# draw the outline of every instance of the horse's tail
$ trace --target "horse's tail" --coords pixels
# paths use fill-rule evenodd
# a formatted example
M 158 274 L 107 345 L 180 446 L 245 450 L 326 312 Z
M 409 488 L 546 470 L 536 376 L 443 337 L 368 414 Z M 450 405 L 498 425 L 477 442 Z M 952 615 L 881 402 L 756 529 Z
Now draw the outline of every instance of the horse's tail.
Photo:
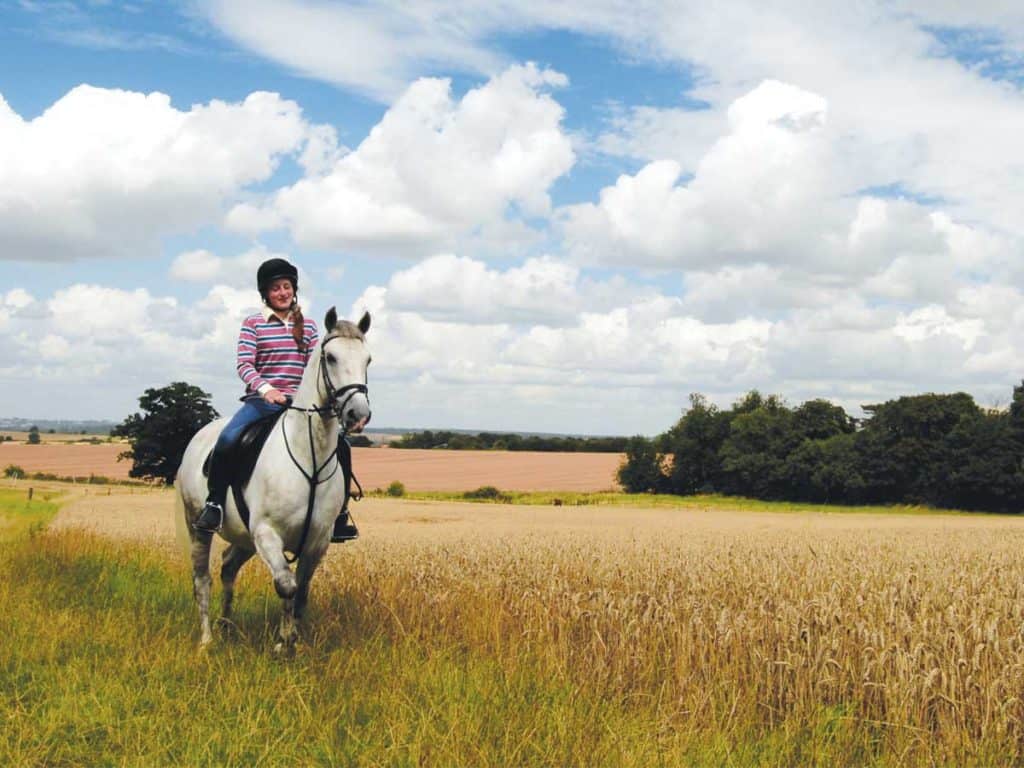
M 191 557 L 191 540 L 188 528 L 187 514 L 181 487 L 182 478 L 178 477 L 175 483 L 175 520 L 176 540 L 179 547 L 187 559 Z

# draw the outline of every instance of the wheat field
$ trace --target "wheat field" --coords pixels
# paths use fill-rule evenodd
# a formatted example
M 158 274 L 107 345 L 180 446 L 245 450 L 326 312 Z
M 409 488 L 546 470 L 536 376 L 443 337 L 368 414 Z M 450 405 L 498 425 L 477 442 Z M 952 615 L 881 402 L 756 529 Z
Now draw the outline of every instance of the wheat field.
M 301 676 L 335 678 L 334 694 L 376 713 L 322 738 L 323 764 L 426 765 L 1015 765 L 1024 763 L 1024 685 L 1023 520 L 997 516 L 678 509 L 642 507 L 534 507 L 372 499 L 357 508 L 363 539 L 334 549 L 314 583 L 311 614 L 300 656 Z M 68 569 L 78 560 L 109 562 L 110 578 L 125 578 L 117 562 L 148 563 L 135 589 L 177 595 L 151 618 L 161 629 L 148 643 L 185 666 L 195 653 L 196 628 L 184 565 L 173 543 L 169 499 L 156 492 L 141 500 L 118 488 L 68 502 L 47 534 L 34 540 Z M 247 567 L 239 586 L 242 640 L 221 640 L 211 657 L 270 667 L 265 686 L 281 685 L 264 641 L 277 610 L 268 577 L 257 563 Z M 231 742 L 215 753 L 179 753 L 171 736 L 156 753 L 213 765 L 252 755 Z M 107 602 L 111 632 L 133 620 L 138 601 Z M 275 765 L 309 756 L 292 750 L 256 762 Z M 349 677 L 352 663 L 365 665 L 366 690 Z M 307 691 L 300 711 L 342 706 L 338 702 L 313 704 Z M 91 518 L 99 540 L 82 533 L 83 518 Z

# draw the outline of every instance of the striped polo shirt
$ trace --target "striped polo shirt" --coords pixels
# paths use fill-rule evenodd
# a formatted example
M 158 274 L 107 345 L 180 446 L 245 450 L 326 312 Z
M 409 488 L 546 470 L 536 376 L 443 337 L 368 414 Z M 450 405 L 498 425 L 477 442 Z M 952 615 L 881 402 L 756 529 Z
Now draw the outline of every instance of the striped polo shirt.
M 246 385 L 245 398 L 263 394 L 272 387 L 289 396 L 294 395 L 300 383 L 304 369 L 318 340 L 318 331 L 315 321 L 305 318 L 303 338 L 307 346 L 307 352 L 300 352 L 292 334 L 292 321 L 283 322 L 267 307 L 261 312 L 247 317 L 241 326 L 237 348 L 237 372 Z

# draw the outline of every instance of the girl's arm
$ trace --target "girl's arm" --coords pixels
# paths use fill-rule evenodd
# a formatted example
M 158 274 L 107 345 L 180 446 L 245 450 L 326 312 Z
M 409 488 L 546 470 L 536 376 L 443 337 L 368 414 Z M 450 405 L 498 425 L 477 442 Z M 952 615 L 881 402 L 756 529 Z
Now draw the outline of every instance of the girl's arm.
M 250 388 L 263 396 L 273 386 L 264 380 L 255 366 L 257 346 L 257 337 L 254 322 L 247 318 L 241 326 L 237 346 L 237 372 L 242 381 Z

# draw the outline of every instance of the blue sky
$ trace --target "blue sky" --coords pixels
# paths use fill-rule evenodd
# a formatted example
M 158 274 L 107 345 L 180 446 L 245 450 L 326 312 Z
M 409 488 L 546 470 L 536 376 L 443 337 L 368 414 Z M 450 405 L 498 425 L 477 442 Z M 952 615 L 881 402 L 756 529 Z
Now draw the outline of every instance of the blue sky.
M 823 396 L 857 414 L 862 404 L 925 391 L 969 391 L 984 405 L 1004 405 L 1021 374 L 1024 276 L 1021 248 L 1024 13 L 995 4 L 871 2 L 843 9 L 781 4 L 644 3 L 641 11 L 611 1 L 582 4 L 358 3 L 270 0 L 172 3 L 0 1 L 0 256 L 6 278 L 0 289 L 0 384 L 10 415 L 122 419 L 144 388 L 183 379 L 204 386 L 225 413 L 240 393 L 232 358 L 237 325 L 258 299 L 251 286 L 256 264 L 270 255 L 285 255 L 303 269 L 302 300 L 316 318 L 334 304 L 345 315 L 373 312 L 375 423 L 386 425 L 654 435 L 670 426 L 693 391 L 725 406 L 753 387 L 797 402 Z

